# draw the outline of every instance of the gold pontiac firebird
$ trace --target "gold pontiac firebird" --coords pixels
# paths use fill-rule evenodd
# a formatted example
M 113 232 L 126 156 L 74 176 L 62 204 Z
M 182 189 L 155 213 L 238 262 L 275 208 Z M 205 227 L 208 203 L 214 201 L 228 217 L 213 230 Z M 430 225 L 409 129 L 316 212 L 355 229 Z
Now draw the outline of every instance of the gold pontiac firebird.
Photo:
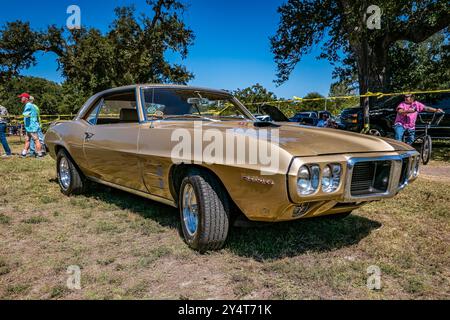
M 122 190 L 179 208 L 182 234 L 190 247 L 201 252 L 223 248 L 230 226 L 238 215 L 252 221 L 277 222 L 328 215 L 342 218 L 368 202 L 393 197 L 419 176 L 419 154 L 408 145 L 393 140 L 330 129 L 307 127 L 292 123 L 272 123 L 258 121 L 235 97 L 224 91 L 173 85 L 134 85 L 104 91 L 90 98 L 72 121 L 54 123 L 47 132 L 45 142 L 51 155 L 56 161 L 57 176 L 61 190 L 66 196 L 82 193 L 88 180 Z M 255 149 L 250 146 L 258 145 L 262 141 L 269 145 L 270 157 L 277 159 L 270 167 L 255 160 Z M 221 134 L 225 137 L 227 146 L 219 146 L 215 151 L 198 156 L 198 150 L 206 150 L 214 140 L 219 140 Z M 228 149 L 228 141 L 240 139 L 243 144 Z M 184 146 L 193 146 L 194 151 L 180 149 L 181 140 L 187 141 Z

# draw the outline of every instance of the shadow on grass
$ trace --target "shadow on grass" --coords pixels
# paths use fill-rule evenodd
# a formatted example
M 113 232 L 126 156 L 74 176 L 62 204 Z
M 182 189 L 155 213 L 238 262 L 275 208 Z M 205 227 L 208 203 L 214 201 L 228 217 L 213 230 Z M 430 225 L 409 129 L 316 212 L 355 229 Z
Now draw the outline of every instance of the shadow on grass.
M 353 215 L 341 220 L 336 220 L 328 217 L 300 220 L 289 222 L 277 223 L 264 228 L 237 229 L 233 229 L 229 241 L 228 248 L 237 255 L 252 258 L 259 261 L 266 260 L 270 260 L 296 256 L 309 252 L 326 252 L 356 244 L 364 238 L 368 236 L 372 231 L 381 227 L 381 223 L 359 216 Z
M 96 199 L 117 207 L 118 209 L 126 210 L 139 215 L 146 219 L 151 219 L 160 224 L 161 226 L 171 228 L 178 228 L 179 221 L 178 214 L 178 210 L 169 206 L 134 195 L 123 191 L 98 184 L 92 183 L 89 186 L 87 191 L 84 196 Z
M 239 256 L 252 258 L 258 261 L 280 259 L 284 257 L 291 257 L 300 255 L 307 252 L 326 252 L 356 244 L 371 233 L 375 229 L 381 227 L 380 223 L 366 218 L 354 215 L 342 220 L 336 220 L 324 217 L 320 218 L 272 224 L 263 227 L 253 228 L 232 228 L 226 247 L 231 252 Z M 179 217 L 177 209 L 118 190 L 100 185 L 93 185 L 85 195 L 118 207 L 120 209 L 127 210 L 140 215 L 146 219 L 150 219 L 158 223 L 162 226 L 175 229 L 179 227 Z
M 437 161 L 441 161 L 450 162 L 450 141 L 446 141 L 441 140 L 437 141 L 433 141 L 433 154 L 432 156 L 433 160 Z

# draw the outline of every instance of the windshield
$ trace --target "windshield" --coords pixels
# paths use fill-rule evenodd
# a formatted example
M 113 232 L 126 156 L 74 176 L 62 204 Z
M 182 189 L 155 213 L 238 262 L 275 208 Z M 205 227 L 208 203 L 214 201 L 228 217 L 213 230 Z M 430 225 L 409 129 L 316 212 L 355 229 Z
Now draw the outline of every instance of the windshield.
M 144 98 L 144 109 L 147 120 L 161 119 L 162 120 L 197 120 L 216 121 L 239 120 L 251 120 L 249 112 L 235 101 L 231 95 L 206 91 L 189 89 L 169 88 L 147 88 L 143 90 Z

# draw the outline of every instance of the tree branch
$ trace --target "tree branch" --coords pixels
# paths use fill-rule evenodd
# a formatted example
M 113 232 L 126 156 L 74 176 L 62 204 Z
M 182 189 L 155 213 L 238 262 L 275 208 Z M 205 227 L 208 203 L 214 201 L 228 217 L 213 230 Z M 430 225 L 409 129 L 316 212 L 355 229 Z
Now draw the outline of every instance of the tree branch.
M 442 12 L 437 18 L 434 24 L 425 23 L 421 17 L 411 18 L 409 22 L 404 23 L 393 31 L 387 34 L 387 43 L 392 43 L 397 41 L 402 40 L 410 41 L 417 44 L 424 41 L 434 34 L 450 26 L 450 15 L 446 12 Z M 425 16 L 427 13 L 421 14 L 421 16 Z

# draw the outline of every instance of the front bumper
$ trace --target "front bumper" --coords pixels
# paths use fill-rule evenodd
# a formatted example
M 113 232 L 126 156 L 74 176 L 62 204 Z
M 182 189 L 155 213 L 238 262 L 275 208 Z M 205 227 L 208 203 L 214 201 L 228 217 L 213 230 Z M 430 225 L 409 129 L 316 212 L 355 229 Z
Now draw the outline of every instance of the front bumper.
M 394 197 L 398 192 L 404 189 L 407 185 L 418 177 L 418 171 L 414 173 L 415 161 L 419 161 L 419 154 L 415 151 L 411 151 L 395 155 L 390 155 L 375 157 L 358 157 L 350 158 L 347 163 L 347 174 L 345 178 L 344 202 L 354 202 L 371 201 Z M 356 164 L 362 162 L 390 162 L 391 166 L 387 190 L 383 192 L 375 192 L 362 195 L 352 195 L 351 188 L 353 173 Z M 402 166 L 407 165 L 406 169 Z M 405 162 L 404 159 L 410 159 Z
M 417 178 L 419 172 L 415 173 L 413 166 L 419 155 L 417 151 L 404 151 L 400 152 L 393 152 L 337 155 L 310 157 L 295 158 L 291 165 L 288 176 L 288 183 L 289 193 L 292 203 L 297 204 L 302 204 L 306 202 L 329 201 L 336 201 L 340 203 L 350 203 L 372 201 L 393 197 L 400 191 Z M 297 193 L 297 174 L 300 168 L 304 165 L 315 164 L 320 166 L 322 172 L 326 165 L 337 163 L 342 165 L 342 172 L 340 185 L 336 191 L 332 193 L 326 193 L 319 188 L 315 193 L 307 196 L 302 196 Z M 375 191 L 356 195 L 352 194 L 352 181 L 355 165 L 361 162 L 377 162 L 379 161 L 391 162 L 391 167 L 389 177 L 388 186 L 385 191 L 381 192 Z M 408 168 L 404 169 L 404 159 L 409 159 Z M 403 181 L 401 181 L 402 175 L 403 171 Z
M 393 197 L 418 177 L 418 172 L 414 174 L 413 167 L 414 162 L 412 159 L 419 161 L 419 154 L 415 151 L 404 151 L 400 152 L 394 152 L 355 154 L 338 155 L 296 158 L 292 163 L 288 176 L 288 186 L 291 203 L 282 213 L 277 216 L 276 221 L 288 221 L 303 218 L 308 218 L 341 213 L 353 211 L 370 202 Z M 326 165 L 332 163 L 341 163 L 343 171 L 340 186 L 336 192 L 329 194 L 325 193 L 320 189 L 314 194 L 307 196 L 299 196 L 297 193 L 297 172 L 302 165 L 309 164 L 316 164 L 320 166 L 322 170 Z M 391 169 L 389 173 L 389 182 L 385 192 L 373 192 L 369 194 L 353 195 L 351 186 L 353 174 L 356 164 L 368 161 L 387 161 L 391 163 Z M 407 171 L 403 175 L 402 171 L 404 164 L 404 160 L 409 158 Z M 402 175 L 406 177 L 402 181 Z

